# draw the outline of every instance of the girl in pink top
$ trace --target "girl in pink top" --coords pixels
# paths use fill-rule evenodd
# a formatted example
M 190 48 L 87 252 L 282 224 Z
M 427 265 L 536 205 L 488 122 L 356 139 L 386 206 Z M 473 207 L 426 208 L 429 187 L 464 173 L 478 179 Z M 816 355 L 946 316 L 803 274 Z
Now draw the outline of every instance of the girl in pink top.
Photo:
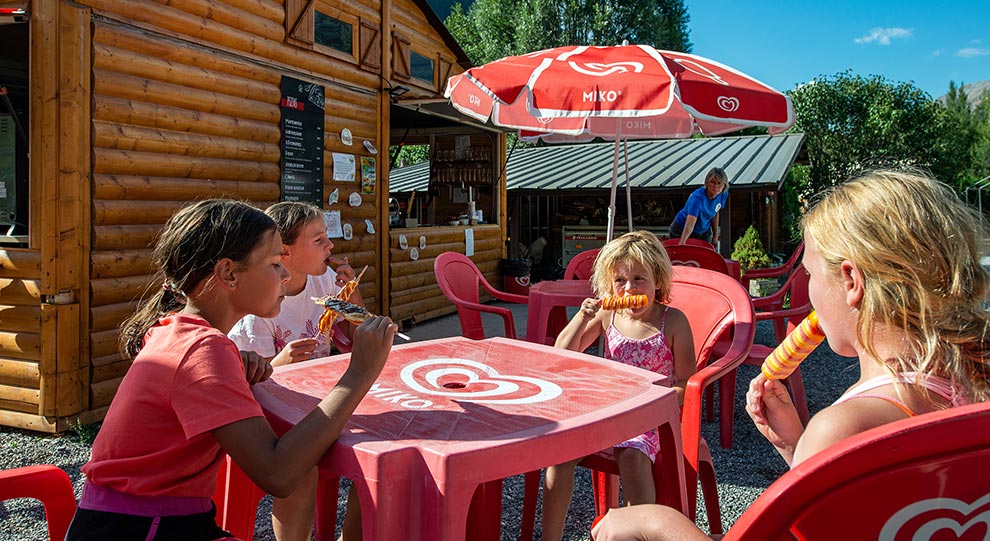
M 211 540 L 229 536 L 215 524 L 215 510 L 211 501 L 221 460 L 226 452 L 261 489 L 284 498 L 305 478 L 338 436 L 345 423 L 381 371 L 397 328 L 387 317 L 370 318 L 356 330 L 350 366 L 338 384 L 310 415 L 279 439 L 269 425 L 248 386 L 269 377 L 272 368 L 254 356 L 243 360 L 235 345 L 225 336 L 235 322 L 249 314 L 270 318 L 278 314 L 289 274 L 281 265 L 282 241 L 272 219 L 248 204 L 226 200 L 207 200 L 184 207 L 166 223 L 152 256 L 161 288 L 121 327 L 121 354 L 133 361 L 109 409 L 87 464 L 82 468 L 87 477 L 79 507 L 68 532 L 67 540 Z
M 606 338 L 605 356 L 610 359 L 666 375 L 682 400 L 685 382 L 697 371 L 692 333 L 686 316 L 680 311 L 665 304 L 670 298 L 672 276 L 671 262 L 662 244 L 652 232 L 636 231 L 621 236 L 602 248 L 595 261 L 591 281 L 597 298 L 586 299 L 578 312 L 556 339 L 555 346 L 582 352 L 604 334 Z M 615 457 L 620 473 L 623 498 L 627 506 L 656 502 L 655 486 L 652 476 L 652 463 L 658 451 L 659 441 L 655 429 L 602 452 Z M 547 468 L 543 501 L 542 540 L 561 540 L 567 509 L 571 499 L 576 461 Z M 645 307 L 617 310 L 601 309 L 603 296 L 647 295 L 651 302 Z
M 783 384 L 759 375 L 750 383 L 746 409 L 756 426 L 791 467 L 849 436 L 905 418 L 990 398 L 990 313 L 982 307 L 990 292 L 990 278 L 980 264 L 979 239 L 983 233 L 978 215 L 941 182 L 916 172 L 874 170 L 829 191 L 803 218 L 805 249 L 803 263 L 809 275 L 809 294 L 830 347 L 840 355 L 859 358 L 860 379 L 837 401 L 814 416 L 805 428 L 802 424 Z M 633 510 L 611 510 L 592 531 L 596 541 L 708 540 L 707 536 L 676 510 L 661 506 L 646 506 Z

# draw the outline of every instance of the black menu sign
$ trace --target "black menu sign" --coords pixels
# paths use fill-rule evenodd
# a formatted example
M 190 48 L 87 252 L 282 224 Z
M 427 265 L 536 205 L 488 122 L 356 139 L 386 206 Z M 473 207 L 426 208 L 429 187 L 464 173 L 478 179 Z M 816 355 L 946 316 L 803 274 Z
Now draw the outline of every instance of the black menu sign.
M 323 86 L 289 77 L 283 76 L 281 80 L 281 158 L 280 201 L 296 201 L 313 203 L 322 208 L 323 194 L 323 164 L 324 142 L 323 132 L 325 95 Z

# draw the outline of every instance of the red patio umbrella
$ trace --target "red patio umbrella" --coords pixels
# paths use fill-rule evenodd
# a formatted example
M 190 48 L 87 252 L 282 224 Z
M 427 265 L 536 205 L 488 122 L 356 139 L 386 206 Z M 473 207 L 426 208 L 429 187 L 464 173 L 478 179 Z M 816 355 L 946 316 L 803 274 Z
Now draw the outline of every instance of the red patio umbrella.
M 767 126 L 773 134 L 782 132 L 794 123 L 793 106 L 787 96 L 745 74 L 717 62 L 692 54 L 660 50 L 644 45 L 622 45 L 609 47 L 569 46 L 509 57 L 470 69 L 449 79 L 445 94 L 459 111 L 480 121 L 519 130 L 523 137 L 538 137 L 550 142 L 581 141 L 599 137 L 616 140 L 607 239 L 612 239 L 618 169 L 619 141 L 627 139 L 687 138 L 695 134 L 718 135 L 753 126 Z M 631 199 L 627 171 L 627 200 Z M 631 205 L 627 205 L 631 229 Z

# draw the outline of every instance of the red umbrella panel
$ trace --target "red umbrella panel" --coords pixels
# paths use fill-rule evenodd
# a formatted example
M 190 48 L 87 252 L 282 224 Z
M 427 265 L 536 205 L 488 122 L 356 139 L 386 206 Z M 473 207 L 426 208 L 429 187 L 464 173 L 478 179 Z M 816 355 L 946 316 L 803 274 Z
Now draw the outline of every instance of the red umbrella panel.
M 609 47 L 562 47 L 503 59 L 473 68 L 450 78 L 445 94 L 458 110 L 481 121 L 515 129 L 571 135 L 587 134 L 602 137 L 661 138 L 688 137 L 696 133 L 711 135 L 726 133 L 751 126 L 767 126 L 777 132 L 787 129 L 794 121 L 793 108 L 788 97 L 751 77 L 722 64 L 696 55 L 659 50 L 641 44 Z
M 598 137 L 617 140 L 628 139 L 686 138 L 695 134 L 718 135 L 754 126 L 767 126 L 773 134 L 782 132 L 794 123 L 793 106 L 787 96 L 743 73 L 715 61 L 691 54 L 660 50 L 645 45 L 624 45 L 609 47 L 571 46 L 508 57 L 466 71 L 449 79 L 445 94 L 456 109 L 471 117 L 503 127 L 518 129 L 523 137 L 535 137 L 554 142 L 589 140 Z M 611 235 L 619 156 L 616 151 L 613 168 L 612 199 L 609 216 L 609 240 Z

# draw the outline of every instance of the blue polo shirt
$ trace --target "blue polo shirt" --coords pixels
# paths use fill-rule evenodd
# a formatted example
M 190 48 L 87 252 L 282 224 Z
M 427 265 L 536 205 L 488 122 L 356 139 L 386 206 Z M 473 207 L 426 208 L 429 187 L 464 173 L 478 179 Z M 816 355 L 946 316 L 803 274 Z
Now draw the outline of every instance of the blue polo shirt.
M 706 188 L 703 186 L 691 193 L 686 204 L 678 213 L 675 218 L 675 222 L 682 227 L 685 225 L 687 216 L 696 216 L 697 220 L 694 227 L 694 233 L 699 233 L 707 231 L 711 228 L 711 221 L 724 205 L 728 196 L 728 190 L 723 189 L 721 193 L 713 199 L 709 199 L 706 192 Z

